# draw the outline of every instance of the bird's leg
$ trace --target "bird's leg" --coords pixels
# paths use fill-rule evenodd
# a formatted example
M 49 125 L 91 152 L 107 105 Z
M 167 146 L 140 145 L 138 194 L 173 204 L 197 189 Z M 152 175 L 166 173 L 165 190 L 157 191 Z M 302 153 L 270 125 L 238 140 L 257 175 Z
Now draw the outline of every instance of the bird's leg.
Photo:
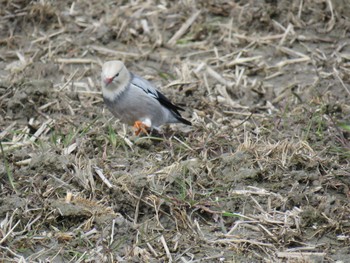
M 146 134 L 148 135 L 149 134 L 147 130 L 149 128 L 151 128 L 147 126 L 147 125 L 140 121 L 135 121 L 134 125 L 133 126 L 135 129 L 135 135 L 137 136 L 139 135 L 141 131 Z

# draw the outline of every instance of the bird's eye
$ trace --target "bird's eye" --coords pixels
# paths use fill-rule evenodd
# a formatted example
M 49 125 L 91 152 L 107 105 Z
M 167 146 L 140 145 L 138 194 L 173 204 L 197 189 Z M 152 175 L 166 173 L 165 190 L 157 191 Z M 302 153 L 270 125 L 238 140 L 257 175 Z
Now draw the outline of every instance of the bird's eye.
M 118 73 L 113 77 L 115 78 L 119 76 L 119 73 Z

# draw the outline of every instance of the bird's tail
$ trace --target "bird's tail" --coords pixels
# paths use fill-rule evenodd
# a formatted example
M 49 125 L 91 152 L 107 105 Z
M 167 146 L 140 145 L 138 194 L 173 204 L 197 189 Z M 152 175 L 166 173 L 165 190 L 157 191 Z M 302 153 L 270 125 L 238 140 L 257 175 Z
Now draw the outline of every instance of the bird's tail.
M 191 126 L 193 124 L 191 122 L 185 119 L 180 116 L 177 115 L 175 116 L 178 121 L 184 124 Z

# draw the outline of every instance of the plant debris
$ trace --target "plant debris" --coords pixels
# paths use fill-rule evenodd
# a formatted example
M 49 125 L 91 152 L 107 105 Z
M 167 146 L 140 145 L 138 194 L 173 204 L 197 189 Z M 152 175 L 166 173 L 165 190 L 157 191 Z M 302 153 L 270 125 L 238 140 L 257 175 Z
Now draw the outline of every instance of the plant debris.
M 350 47 L 347 36 L 350 29 L 349 4 L 347 0 L 281 1 L 140 1 L 31 1 L 2 1 L 0 13 L 0 155 L 0 261 L 7 262 L 299 262 L 348 262 L 350 237 L 349 207 L 350 145 Z M 104 107 L 100 87 L 100 74 L 102 62 L 114 59 L 123 60 L 130 69 L 153 82 L 175 103 L 187 108 L 184 116 L 192 121 L 193 127 L 177 125 L 166 126 L 161 133 L 143 137 L 135 137 L 131 128 L 122 125 Z

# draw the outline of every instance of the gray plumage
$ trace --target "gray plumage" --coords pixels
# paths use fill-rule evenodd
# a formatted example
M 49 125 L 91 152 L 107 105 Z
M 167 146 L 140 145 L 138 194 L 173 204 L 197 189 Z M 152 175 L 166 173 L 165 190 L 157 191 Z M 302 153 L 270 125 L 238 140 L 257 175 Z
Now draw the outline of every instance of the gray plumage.
M 110 61 L 105 63 L 102 68 L 101 78 L 102 90 L 104 101 L 108 108 L 118 119 L 127 124 L 132 125 L 139 121 L 143 123 L 146 127 L 158 129 L 162 125 L 166 123 L 183 123 L 187 125 L 191 125 L 191 123 L 183 118 L 178 111 L 183 109 L 173 104 L 148 81 L 128 71 L 124 64 L 120 61 Z

